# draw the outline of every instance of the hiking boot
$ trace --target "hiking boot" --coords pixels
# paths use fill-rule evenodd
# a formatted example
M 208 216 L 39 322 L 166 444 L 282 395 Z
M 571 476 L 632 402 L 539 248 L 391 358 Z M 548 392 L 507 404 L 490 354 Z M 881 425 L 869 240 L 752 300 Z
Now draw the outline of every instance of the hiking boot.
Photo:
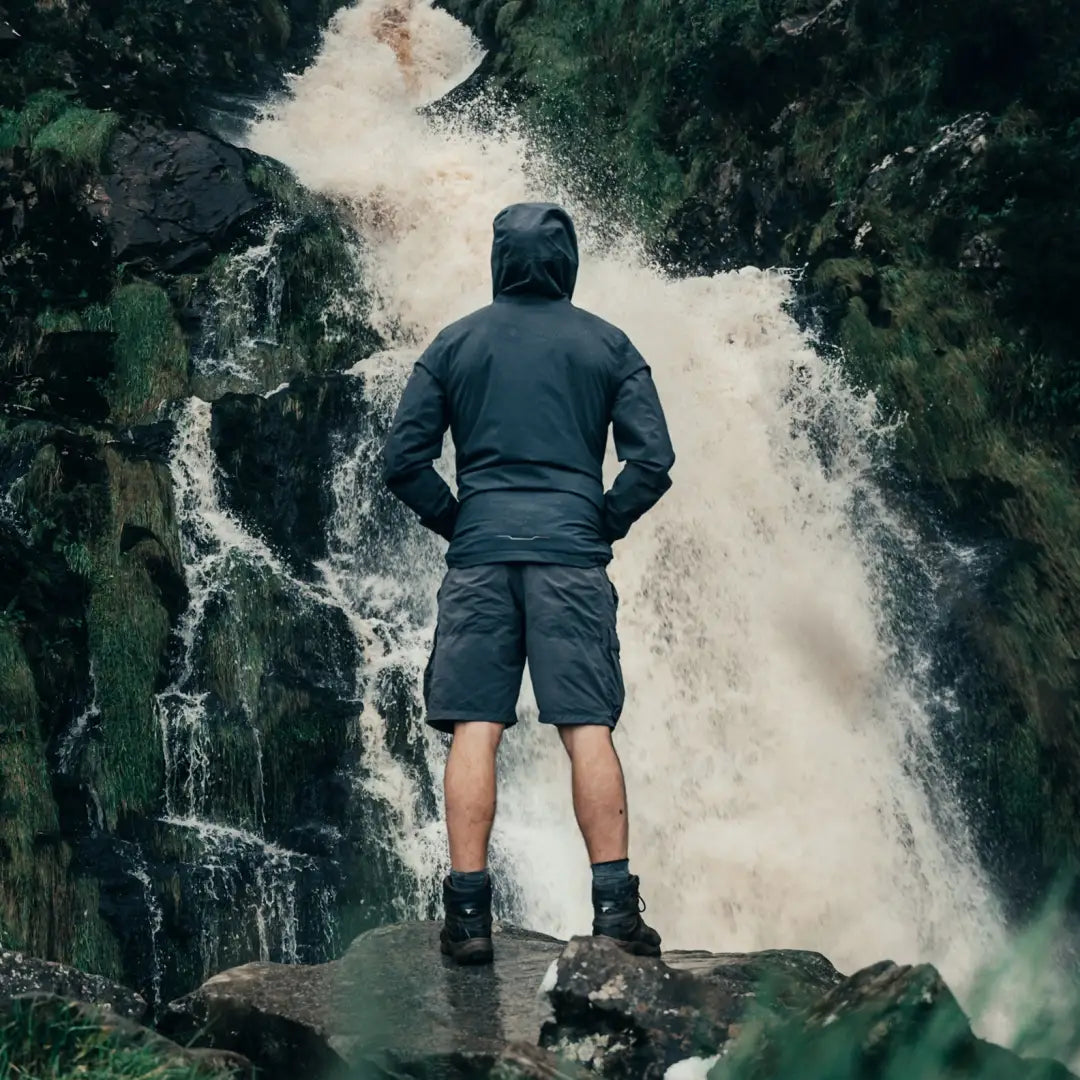
M 451 877 L 444 878 L 443 889 L 445 920 L 440 936 L 442 953 L 454 959 L 458 964 L 475 965 L 490 963 L 493 958 L 491 935 L 492 919 L 492 892 L 490 876 L 481 888 L 467 891 L 455 888 L 452 884 Z
M 641 916 L 646 907 L 639 894 L 639 877 L 630 874 L 627 884 L 621 887 L 600 889 L 593 887 L 592 895 L 594 910 L 593 935 L 609 937 L 625 950 L 636 955 L 661 956 L 661 939 L 659 934 L 645 923 Z

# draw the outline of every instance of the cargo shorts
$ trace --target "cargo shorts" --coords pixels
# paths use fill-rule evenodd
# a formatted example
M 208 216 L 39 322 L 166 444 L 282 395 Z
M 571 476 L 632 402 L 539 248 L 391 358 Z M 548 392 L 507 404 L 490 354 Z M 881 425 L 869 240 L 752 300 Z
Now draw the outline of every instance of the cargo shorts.
M 603 567 L 581 568 L 543 563 L 497 563 L 449 569 L 439 591 L 437 628 L 432 652 L 423 678 L 428 725 L 451 734 L 458 721 L 486 721 L 511 726 L 517 721 L 516 708 L 526 658 L 539 710 L 539 721 L 556 725 L 602 725 L 613 728 L 620 717 L 625 697 L 616 627 L 618 596 Z

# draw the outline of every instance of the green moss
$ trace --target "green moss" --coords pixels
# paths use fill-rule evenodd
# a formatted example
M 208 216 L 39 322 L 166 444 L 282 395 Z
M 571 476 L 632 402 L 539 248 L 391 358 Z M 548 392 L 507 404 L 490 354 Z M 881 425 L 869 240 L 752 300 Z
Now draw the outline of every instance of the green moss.
M 0 747 L 0 848 L 5 856 L 0 862 L 0 938 L 5 946 L 30 950 L 46 955 L 57 948 L 63 928 L 54 922 L 52 904 L 63 910 L 68 852 L 62 846 L 40 846 L 39 838 L 56 835 L 58 826 L 47 765 L 46 750 L 38 716 L 38 701 L 32 672 L 23 649 L 18 630 L 9 620 L 0 622 Z
M 123 423 L 134 423 L 150 417 L 164 401 L 184 395 L 188 389 L 189 357 L 186 340 L 176 319 L 167 293 L 157 285 L 143 281 L 134 281 L 116 288 L 106 305 L 92 304 L 76 309 L 45 309 L 37 315 L 37 325 L 48 334 L 83 330 L 110 331 L 116 335 L 113 351 L 114 367 L 106 391 L 115 419 Z
M 119 287 L 110 299 L 111 329 L 116 333 L 114 374 L 108 389 L 109 400 L 116 418 L 122 422 L 136 422 L 151 416 L 165 400 L 183 395 L 187 387 L 189 356 L 182 330 L 176 321 L 167 295 L 161 288 L 148 282 L 138 281 Z
M 36 134 L 71 106 L 69 93 L 56 90 L 44 90 L 31 95 L 20 110 L 0 109 L 0 151 L 18 146 L 30 146 Z
M 154 813 L 159 804 L 164 780 L 159 731 L 153 715 L 153 695 L 158 686 L 162 657 L 169 630 L 168 614 L 159 606 L 153 585 L 142 566 L 119 563 L 111 552 L 98 550 L 95 563 L 99 583 L 93 592 L 88 612 L 89 645 L 96 675 L 103 739 L 90 750 L 98 795 L 111 828 L 121 815 Z
M 36 133 L 31 140 L 31 159 L 46 185 L 55 188 L 63 182 L 79 182 L 87 176 L 99 172 L 103 166 L 106 153 L 120 121 L 118 114 L 74 106 L 67 109 Z
M 154 556 L 165 555 L 175 567 L 181 564 L 168 476 L 163 468 L 148 462 L 132 462 L 109 450 L 103 454 L 108 474 L 109 528 L 87 544 L 93 585 L 87 616 L 90 652 L 95 672 L 102 738 L 88 750 L 89 769 L 107 821 L 112 827 L 124 813 L 153 814 L 161 804 L 164 780 L 160 730 L 154 709 L 154 694 L 160 687 L 170 621 L 138 545 L 123 553 L 119 547 L 124 526 L 135 526 L 156 539 Z
M 101 975 L 119 981 L 125 981 L 126 974 L 119 942 L 111 929 L 100 914 L 100 894 L 97 879 L 79 876 L 74 883 L 69 919 L 73 925 L 73 939 L 68 953 L 59 959 L 83 971 Z
M 228 583 L 208 605 L 199 662 L 208 672 L 210 689 L 221 702 L 228 718 L 213 734 L 218 790 L 214 796 L 233 821 L 263 813 L 271 829 L 287 820 L 301 784 L 342 753 L 348 738 L 348 717 L 338 708 L 324 711 L 319 684 L 330 672 L 347 671 L 354 659 L 347 633 L 335 623 L 332 613 L 297 596 L 292 586 L 263 565 L 255 565 L 237 552 L 223 568 Z M 263 791 L 253 789 L 260 745 Z
M 49 308 L 39 313 L 36 319 L 37 325 L 47 333 L 56 333 L 79 331 L 108 331 L 112 329 L 112 314 L 106 306 L 99 304 L 91 304 L 82 308 L 61 310 Z

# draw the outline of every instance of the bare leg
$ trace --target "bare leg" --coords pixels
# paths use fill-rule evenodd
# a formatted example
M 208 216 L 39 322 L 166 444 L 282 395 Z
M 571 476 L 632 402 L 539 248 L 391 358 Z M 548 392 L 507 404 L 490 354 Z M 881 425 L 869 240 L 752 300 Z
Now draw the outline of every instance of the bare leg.
M 573 801 L 576 817 L 592 863 L 626 859 L 628 854 L 628 826 L 626 792 L 622 768 L 612 740 L 612 732 L 608 727 L 596 725 L 560 726 L 560 736 L 571 760 Z
M 456 724 L 444 776 L 446 818 L 452 869 L 462 872 L 476 871 L 486 869 L 488 844 L 496 807 L 496 754 L 504 728 L 503 724 L 482 722 L 464 722 Z

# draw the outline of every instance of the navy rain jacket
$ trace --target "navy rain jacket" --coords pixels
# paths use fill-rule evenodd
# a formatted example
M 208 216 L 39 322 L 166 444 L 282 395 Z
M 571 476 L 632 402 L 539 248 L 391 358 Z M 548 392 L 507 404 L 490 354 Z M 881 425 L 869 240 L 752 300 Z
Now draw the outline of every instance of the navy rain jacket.
M 604 565 L 611 559 L 611 545 L 668 490 L 674 457 L 662 409 L 647 364 L 622 331 L 571 303 L 578 267 L 577 239 L 569 214 L 554 204 L 515 204 L 495 217 L 492 256 L 494 303 L 446 327 L 419 358 L 406 387 L 384 448 L 384 479 L 392 491 L 420 516 L 420 522 L 451 542 L 446 559 L 451 567 L 520 560 L 582 566 Z M 458 499 L 434 468 L 448 426 L 455 445 Z M 603 491 L 602 466 L 610 424 L 619 460 L 626 463 L 609 492 Z

